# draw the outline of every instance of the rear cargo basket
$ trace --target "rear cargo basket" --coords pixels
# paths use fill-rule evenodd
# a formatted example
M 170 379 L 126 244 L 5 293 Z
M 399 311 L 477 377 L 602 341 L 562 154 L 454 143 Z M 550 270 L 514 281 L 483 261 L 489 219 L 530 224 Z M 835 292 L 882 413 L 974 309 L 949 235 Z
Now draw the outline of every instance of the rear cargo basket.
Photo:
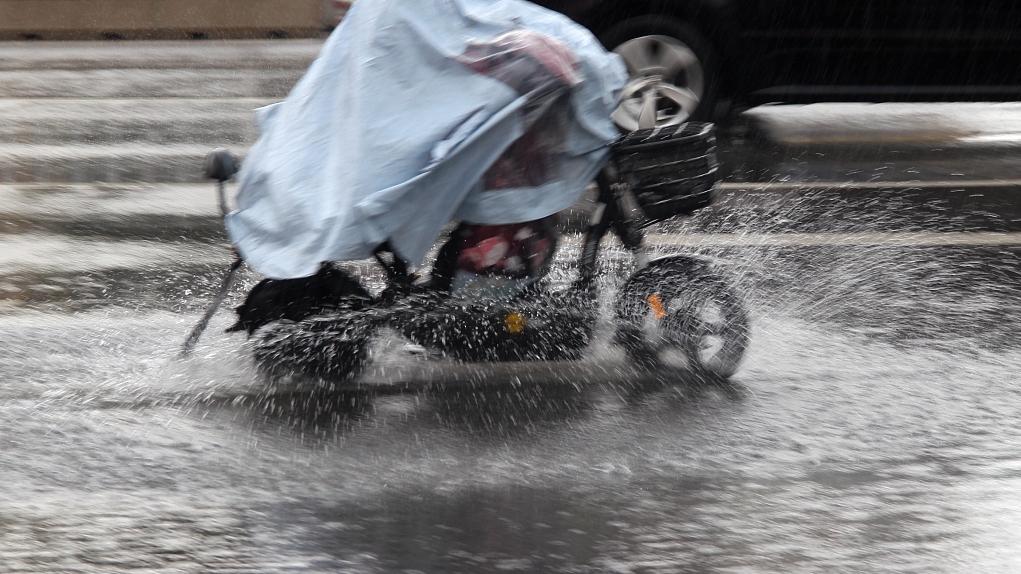
M 649 222 L 662 221 L 676 216 L 687 215 L 712 203 L 718 178 L 715 131 L 713 124 L 689 122 L 685 124 L 637 131 L 626 136 L 614 146 L 613 156 L 620 178 L 629 184 L 637 202 Z

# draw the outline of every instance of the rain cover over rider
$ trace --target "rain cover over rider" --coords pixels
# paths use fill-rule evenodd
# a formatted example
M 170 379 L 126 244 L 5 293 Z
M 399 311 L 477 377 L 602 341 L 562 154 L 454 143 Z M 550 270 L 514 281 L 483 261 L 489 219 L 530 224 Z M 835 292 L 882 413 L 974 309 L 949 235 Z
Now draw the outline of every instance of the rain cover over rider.
M 598 171 L 617 132 L 610 118 L 627 73 L 617 56 L 607 53 L 589 32 L 565 17 L 522 0 L 359 0 L 325 45 L 319 57 L 284 102 L 258 110 L 261 137 L 247 155 L 239 179 L 238 209 L 227 217 L 227 229 L 235 246 L 250 265 L 270 278 L 295 278 L 314 274 L 322 261 L 366 259 L 384 242 L 412 264 L 419 263 L 450 220 L 496 225 L 538 220 L 572 206 Z

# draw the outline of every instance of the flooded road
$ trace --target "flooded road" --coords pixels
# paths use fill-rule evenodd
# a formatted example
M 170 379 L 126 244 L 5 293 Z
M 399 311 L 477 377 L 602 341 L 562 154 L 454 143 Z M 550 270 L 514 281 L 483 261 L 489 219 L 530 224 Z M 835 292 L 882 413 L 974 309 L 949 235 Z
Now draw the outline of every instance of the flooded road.
M 224 144 L 241 153 L 255 140 L 250 110 L 284 97 L 320 48 L 317 40 L 261 42 L 3 43 L 0 62 L 0 573 L 547 572 L 581 573 L 720 572 L 1008 572 L 1021 570 L 1021 264 L 1020 106 L 1016 104 L 832 104 L 757 107 L 719 136 L 726 179 L 719 204 L 685 221 L 652 230 L 657 252 L 699 253 L 722 263 L 752 313 L 752 343 L 743 366 L 728 385 L 705 385 L 680 372 L 636 373 L 604 339 L 579 363 L 484 366 L 447 363 L 409 355 L 397 338 L 383 334 L 359 389 L 333 391 L 292 381 L 270 381 L 255 371 L 243 338 L 221 333 L 232 321 L 228 310 L 258 278 L 247 271 L 189 361 L 175 358 L 229 261 L 212 187 L 198 182 L 204 153 Z M 605 304 L 627 269 L 618 251 L 603 267 Z M 553 277 L 567 281 L 572 273 L 565 254 Z
M 1021 569 L 1021 320 L 1021 239 L 994 227 L 942 242 L 943 230 L 912 224 L 913 208 L 881 210 L 885 224 L 870 226 L 853 198 L 825 208 L 833 221 L 858 221 L 871 235 L 802 229 L 778 243 L 768 240 L 786 214 L 820 205 L 816 198 L 786 199 L 786 210 L 765 210 L 768 200 L 736 191 L 721 205 L 744 223 L 720 230 L 721 211 L 657 233 L 660 251 L 696 252 L 721 260 L 750 307 L 754 327 L 749 357 L 731 384 L 705 386 L 680 373 L 637 374 L 604 342 L 579 364 L 512 366 L 451 365 L 404 355 L 399 342 L 384 336 L 362 390 L 341 392 L 267 381 L 253 369 L 242 339 L 220 333 L 232 318 L 221 312 L 192 360 L 174 359 L 180 344 L 212 293 L 228 257 L 214 219 L 214 199 L 207 187 L 169 190 L 124 187 L 99 190 L 4 188 L 5 224 L 0 236 L 0 564 L 2 572 L 725 572 L 788 571 L 1005 572 Z M 615 269 L 612 260 L 605 271 L 609 301 Z M 231 302 L 258 278 L 248 273 Z

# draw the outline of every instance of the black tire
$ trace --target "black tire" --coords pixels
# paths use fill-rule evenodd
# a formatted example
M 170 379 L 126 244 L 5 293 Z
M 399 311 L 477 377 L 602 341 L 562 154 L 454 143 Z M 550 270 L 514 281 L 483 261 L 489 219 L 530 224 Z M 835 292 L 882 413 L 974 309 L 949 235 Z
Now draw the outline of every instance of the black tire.
M 704 92 L 698 106 L 688 119 L 695 121 L 714 121 L 716 115 L 721 79 L 718 56 L 710 41 L 692 25 L 666 16 L 649 15 L 632 18 L 618 24 L 599 36 L 601 41 L 608 50 L 615 50 L 628 41 L 644 36 L 665 36 L 675 39 L 689 48 L 695 53 L 702 67 L 704 80 Z M 678 78 L 665 78 L 671 82 L 676 82 Z
M 616 312 L 618 323 L 617 340 L 624 348 L 631 360 L 650 369 L 668 365 L 664 355 L 682 354 L 687 368 L 703 379 L 727 379 L 737 371 L 749 343 L 749 324 L 747 314 L 739 297 L 721 276 L 707 263 L 697 259 L 678 256 L 654 262 L 631 277 L 618 293 Z M 706 347 L 706 342 L 719 343 L 718 349 Z
M 358 377 L 369 360 L 368 348 L 374 330 L 363 318 L 338 316 L 310 318 L 299 322 L 285 321 L 278 322 L 261 329 L 256 335 L 253 352 L 258 368 L 273 376 L 296 376 L 334 382 L 346 381 Z

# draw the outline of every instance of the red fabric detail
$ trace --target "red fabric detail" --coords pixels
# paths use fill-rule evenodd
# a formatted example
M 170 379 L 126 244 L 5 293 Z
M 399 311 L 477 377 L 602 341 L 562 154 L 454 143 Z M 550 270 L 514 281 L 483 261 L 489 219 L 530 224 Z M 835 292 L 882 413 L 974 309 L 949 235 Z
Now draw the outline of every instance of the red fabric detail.
M 551 232 L 552 226 L 543 220 L 518 224 L 500 225 L 470 225 L 465 228 L 462 247 L 458 259 L 457 269 L 481 275 L 500 275 L 518 278 L 537 276 L 541 274 L 552 255 L 555 247 L 555 238 Z

